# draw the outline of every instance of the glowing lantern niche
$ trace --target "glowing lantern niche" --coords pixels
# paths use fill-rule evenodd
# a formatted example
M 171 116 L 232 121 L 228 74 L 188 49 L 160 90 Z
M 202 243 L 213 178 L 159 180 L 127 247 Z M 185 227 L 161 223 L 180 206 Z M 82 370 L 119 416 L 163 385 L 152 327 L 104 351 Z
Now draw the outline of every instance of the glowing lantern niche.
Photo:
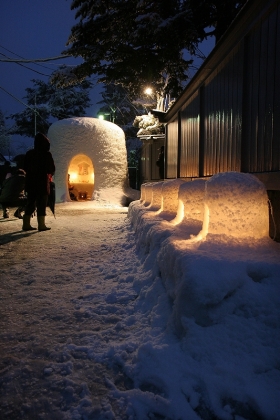
M 171 222 L 174 224 L 178 224 L 184 221 L 192 221 L 192 223 L 202 224 L 204 219 L 204 205 L 205 183 L 206 181 L 202 179 L 197 179 L 190 182 L 185 182 L 179 186 L 178 199 L 178 206 L 176 218 Z
M 208 234 L 223 235 L 240 239 L 250 238 L 259 239 L 264 237 L 268 237 L 268 216 L 267 193 L 264 186 L 254 175 L 235 172 L 228 172 L 214 175 L 211 179 L 206 182 L 205 204 L 206 206 L 206 218 L 208 218 L 207 228 Z
M 68 170 L 68 185 L 70 197 L 73 200 L 84 200 L 91 199 L 93 194 L 94 188 L 94 170 L 93 165 L 91 159 L 87 156 L 83 154 L 78 154 L 72 158 Z

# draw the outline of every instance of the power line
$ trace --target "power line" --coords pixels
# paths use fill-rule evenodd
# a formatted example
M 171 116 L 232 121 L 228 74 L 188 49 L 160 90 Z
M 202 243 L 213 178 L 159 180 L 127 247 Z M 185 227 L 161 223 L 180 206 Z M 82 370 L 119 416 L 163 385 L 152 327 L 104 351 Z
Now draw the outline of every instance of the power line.
M 28 63 L 35 62 L 33 63 L 39 62 L 43 62 L 52 61 L 65 58 L 69 58 L 73 56 L 70 55 L 62 55 L 60 56 L 48 58 L 36 59 L 0 59 L 0 62 L 6 62 L 23 63 Z
M 1 48 L 20 58 L 24 59 L 25 58 L 21 56 L 6 48 L 2 45 L 0 45 Z M 45 68 L 49 70 L 54 70 L 41 64 L 33 63 L 37 66 Z M 5 56 L 6 57 L 8 58 L 9 57 Z
M 14 64 L 18 64 L 18 65 L 30 70 L 31 71 L 32 71 L 38 74 L 48 77 L 50 77 L 50 75 L 48 75 L 33 69 L 29 67 L 24 65 L 24 64 L 18 62 Z M 5 57 L 8 57 L 5 54 L 1 53 L 0 54 L 1 55 Z
M 28 108 L 32 109 L 34 112 L 34 108 L 31 107 L 23 102 L 12 94 L 6 90 L 2 87 L 0 85 L 0 89 L 2 90 L 14 99 L 22 104 Z
M 1 91 L 2 90 L 14 99 L 19 102 L 26 107 L 30 109 L 45 122 L 47 121 L 40 115 L 40 114 L 36 108 L 32 108 L 32 107 L 26 104 L 22 101 L 9 92 L 7 90 L 0 86 Z M 71 104 L 71 101 L 67 101 L 63 103 L 64 106 L 68 106 L 66 105 Z M 68 114 L 64 113 L 65 114 L 61 113 L 61 115 L 68 117 Z M 39 108 L 38 108 L 39 110 L 41 109 Z M 36 94 L 35 95 L 36 97 Z
M 46 124 L 46 121 L 40 114 L 36 109 L 37 108 L 33 108 L 26 104 L 9 92 L 2 87 L 0 85 L 0 89 L 2 90 L 9 95 L 14 99 L 22 104 L 26 107 L 33 111 L 35 115 L 35 120 L 37 115 L 38 116 L 42 119 L 40 120 L 43 120 Z

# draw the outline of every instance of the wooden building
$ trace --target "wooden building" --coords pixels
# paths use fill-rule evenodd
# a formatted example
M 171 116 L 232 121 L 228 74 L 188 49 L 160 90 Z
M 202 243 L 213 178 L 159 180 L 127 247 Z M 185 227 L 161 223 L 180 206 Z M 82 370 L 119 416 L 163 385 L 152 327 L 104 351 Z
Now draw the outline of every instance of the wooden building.
M 180 178 L 188 180 L 209 177 L 220 172 L 234 171 L 254 173 L 266 186 L 273 209 L 273 219 L 271 225 L 271 236 L 280 240 L 280 0 L 249 0 L 245 5 L 186 88 L 167 113 L 156 113 L 162 123 L 166 124 L 165 156 L 165 179 Z
M 141 183 L 152 182 L 160 180 L 159 167 L 155 164 L 158 159 L 161 146 L 164 146 L 165 140 L 165 134 L 153 134 L 151 135 L 138 135 L 139 138 L 142 142 L 141 158 L 140 175 L 141 179 Z

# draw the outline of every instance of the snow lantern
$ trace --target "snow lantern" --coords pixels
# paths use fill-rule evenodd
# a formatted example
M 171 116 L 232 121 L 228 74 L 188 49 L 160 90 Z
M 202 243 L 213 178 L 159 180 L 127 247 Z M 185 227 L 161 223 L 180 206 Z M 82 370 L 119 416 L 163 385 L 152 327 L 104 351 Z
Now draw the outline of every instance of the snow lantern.
M 123 190 L 128 186 L 127 167 L 127 156 L 124 133 L 122 129 L 113 123 L 103 120 L 87 117 L 77 117 L 58 121 L 51 125 L 48 132 L 48 137 L 51 143 L 51 150 L 54 160 L 56 168 L 55 176 L 56 192 L 56 201 L 60 202 L 74 200 L 91 200 L 98 191 L 115 188 L 122 195 Z
M 268 236 L 268 228 L 269 224 L 268 219 L 268 196 L 264 184 L 253 175 L 246 173 L 230 172 L 220 173 L 215 175 L 206 182 L 205 197 L 205 212 L 204 227 L 205 233 L 217 235 L 225 235 L 229 237 L 242 239 L 249 238 L 260 239 Z
M 163 182 L 161 191 L 162 197 L 162 202 L 161 211 L 166 212 L 173 213 L 176 215 L 178 207 L 178 193 L 181 183 L 182 185 L 185 181 L 184 180 L 177 178 L 179 179 L 170 180 Z
M 193 181 L 185 182 L 179 186 L 178 199 L 178 206 L 176 218 L 173 221 L 174 224 L 178 224 L 182 222 L 188 222 L 191 220 L 195 220 L 202 223 L 204 219 L 204 203 L 205 185 L 206 179 L 194 179 Z

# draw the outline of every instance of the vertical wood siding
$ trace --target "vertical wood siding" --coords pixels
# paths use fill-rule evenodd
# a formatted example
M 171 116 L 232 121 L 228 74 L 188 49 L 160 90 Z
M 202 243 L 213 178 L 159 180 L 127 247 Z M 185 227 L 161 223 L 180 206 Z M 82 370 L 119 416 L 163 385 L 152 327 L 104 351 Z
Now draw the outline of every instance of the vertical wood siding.
M 178 116 L 172 123 L 168 124 L 167 131 L 167 148 L 168 162 L 167 169 L 166 178 L 176 178 L 177 176 L 177 171 L 178 149 Z
M 244 96 L 243 125 L 243 142 L 242 171 L 257 172 L 276 171 L 280 169 L 280 164 L 279 159 L 280 153 L 280 84 L 279 80 L 280 76 L 280 21 L 279 16 L 280 12 L 279 7 L 264 20 L 252 31 L 245 40 L 244 75 L 245 73 Z
M 188 86 L 186 90 L 186 101 L 178 112 L 179 118 L 167 124 L 167 178 L 188 177 L 211 176 L 218 172 L 233 171 L 240 171 L 256 173 L 275 171 L 280 171 L 280 8 L 279 1 L 274 1 L 268 11 L 255 17 L 247 33 L 245 32 L 229 51 L 222 56 L 210 74 L 201 78 L 200 83 L 196 90 L 188 97 Z M 176 167 L 179 155 L 179 168 Z
M 181 113 L 181 145 L 180 168 L 180 177 L 199 177 L 199 126 L 200 122 L 199 107 L 200 105 L 198 92 L 196 92 L 190 99 L 182 110 Z
M 204 107 L 205 112 L 204 127 L 204 150 L 203 175 L 208 176 L 219 172 L 232 171 L 239 171 L 241 163 L 241 136 L 242 114 L 242 102 L 243 68 L 242 66 L 243 52 L 242 44 L 239 44 L 205 82 L 205 92 L 204 96 L 205 100 Z

